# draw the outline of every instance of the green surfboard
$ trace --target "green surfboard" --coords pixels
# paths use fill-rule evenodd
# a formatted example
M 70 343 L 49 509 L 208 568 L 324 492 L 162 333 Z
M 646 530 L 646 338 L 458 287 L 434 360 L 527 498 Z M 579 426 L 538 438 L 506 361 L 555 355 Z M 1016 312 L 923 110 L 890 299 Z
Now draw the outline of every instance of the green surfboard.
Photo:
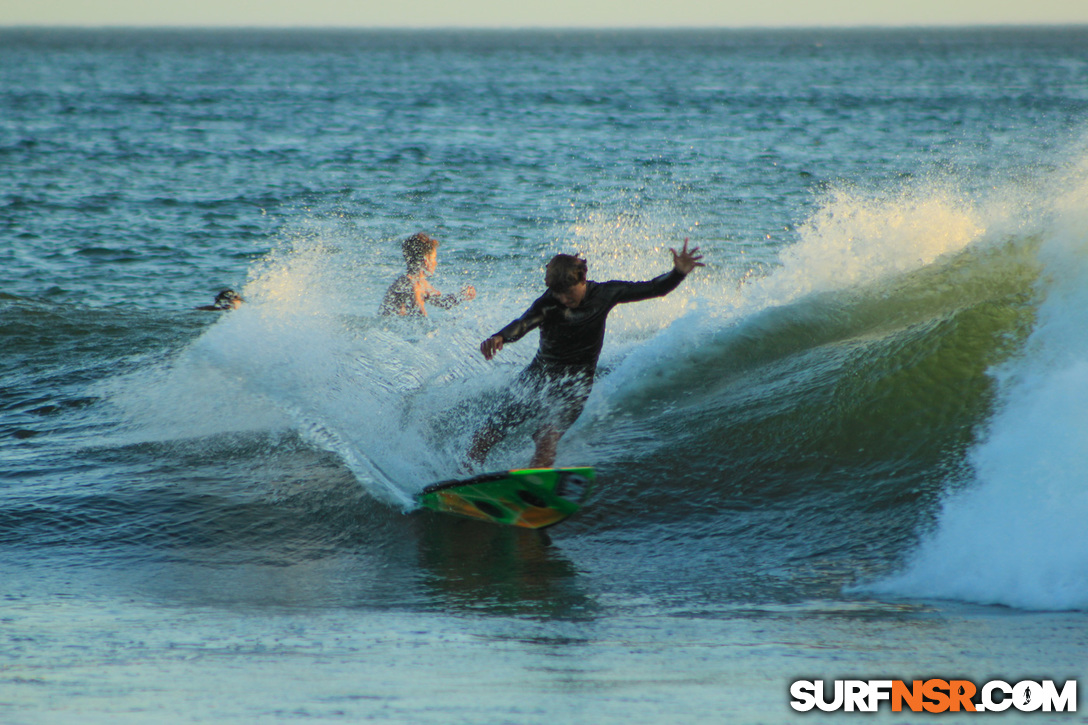
M 427 486 L 416 498 L 423 507 L 433 510 L 500 524 L 529 528 L 544 528 L 561 522 L 578 510 L 587 497 L 595 478 L 595 470 L 589 467 L 552 469 L 524 469 L 483 474 L 468 479 L 444 481 Z

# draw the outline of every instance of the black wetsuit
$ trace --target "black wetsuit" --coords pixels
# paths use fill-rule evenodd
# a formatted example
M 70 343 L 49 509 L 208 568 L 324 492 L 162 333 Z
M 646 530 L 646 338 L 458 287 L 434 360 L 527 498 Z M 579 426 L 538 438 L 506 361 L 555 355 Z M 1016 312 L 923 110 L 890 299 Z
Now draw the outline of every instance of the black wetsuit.
M 550 290 L 538 298 L 523 315 L 496 333 L 506 343 L 518 340 L 531 330 L 540 327 L 540 343 L 536 356 L 518 378 L 514 389 L 504 404 L 498 406 L 488 425 L 495 430 L 503 430 L 537 413 L 543 424 L 563 433 L 580 414 L 589 395 L 604 340 L 607 315 L 616 305 L 660 297 L 672 291 L 684 280 L 685 274 L 674 269 L 652 280 L 640 282 L 612 281 L 601 283 L 587 280 L 585 296 L 579 306 L 571 310 L 559 302 Z
M 408 275 L 400 275 L 387 290 L 379 307 L 379 315 L 395 315 L 424 316 L 423 310 L 418 306 L 415 295 L 414 283 Z M 442 295 L 428 295 L 424 296 L 424 302 L 443 309 L 449 309 L 460 301 L 459 295 L 451 293 Z

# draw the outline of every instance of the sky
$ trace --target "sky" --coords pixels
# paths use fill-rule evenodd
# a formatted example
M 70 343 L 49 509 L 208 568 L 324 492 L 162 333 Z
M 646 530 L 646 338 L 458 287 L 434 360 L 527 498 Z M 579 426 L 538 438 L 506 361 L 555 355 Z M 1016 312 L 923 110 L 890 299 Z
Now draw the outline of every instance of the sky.
M 785 27 L 808 26 L 902 26 L 1088 24 L 1088 0 L 821 0 L 179 0 L 0 0 L 0 26 L 40 25 L 61 26 L 440 27 L 518 28 L 523 27 Z

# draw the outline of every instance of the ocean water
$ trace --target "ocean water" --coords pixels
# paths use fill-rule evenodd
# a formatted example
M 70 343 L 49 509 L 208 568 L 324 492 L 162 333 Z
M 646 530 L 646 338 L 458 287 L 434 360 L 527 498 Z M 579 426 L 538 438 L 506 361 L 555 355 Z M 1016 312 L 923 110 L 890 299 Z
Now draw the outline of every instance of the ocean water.
M 842 716 L 794 713 L 788 688 L 795 679 L 1077 679 L 1088 673 L 1088 28 L 882 31 L 524 32 L 0 30 L 0 721 L 12 724 L 190 722 L 618 723 L 838 721 Z M 535 352 L 535 333 L 485 363 L 478 342 L 521 313 L 542 289 L 543 264 L 557 251 L 584 253 L 593 279 L 645 279 L 666 271 L 684 237 L 703 249 L 706 263 L 667 298 L 621 307 L 611 315 L 599 378 L 584 414 L 560 444 L 559 464 L 596 466 L 600 480 L 587 508 L 545 536 L 415 510 L 412 495 L 428 483 L 455 475 L 492 392 L 508 384 Z M 472 283 L 478 298 L 420 320 L 378 318 L 376 306 L 401 267 L 399 241 L 420 230 L 442 240 L 434 286 L 448 292 Z M 523 467 L 532 449 L 524 430 L 493 451 L 490 468 Z M 247 302 L 229 314 L 194 311 L 230 286 Z M 957 722 L 986 716 L 892 714 L 854 719 Z M 1031 722 L 1085 722 L 1083 713 L 1034 713 Z

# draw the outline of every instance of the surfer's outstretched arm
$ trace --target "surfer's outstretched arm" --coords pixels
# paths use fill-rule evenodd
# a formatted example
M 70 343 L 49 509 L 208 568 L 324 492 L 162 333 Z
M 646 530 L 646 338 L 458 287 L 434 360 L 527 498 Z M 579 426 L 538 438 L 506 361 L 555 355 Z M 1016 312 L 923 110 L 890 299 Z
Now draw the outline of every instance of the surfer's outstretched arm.
M 602 287 L 610 297 L 612 304 L 621 304 L 642 301 L 661 297 L 675 290 L 692 270 L 705 265 L 699 260 L 703 259 L 698 247 L 688 250 L 688 240 L 686 237 L 681 251 L 670 249 L 673 256 L 674 268 L 649 281 L 614 281 L 605 283 Z

